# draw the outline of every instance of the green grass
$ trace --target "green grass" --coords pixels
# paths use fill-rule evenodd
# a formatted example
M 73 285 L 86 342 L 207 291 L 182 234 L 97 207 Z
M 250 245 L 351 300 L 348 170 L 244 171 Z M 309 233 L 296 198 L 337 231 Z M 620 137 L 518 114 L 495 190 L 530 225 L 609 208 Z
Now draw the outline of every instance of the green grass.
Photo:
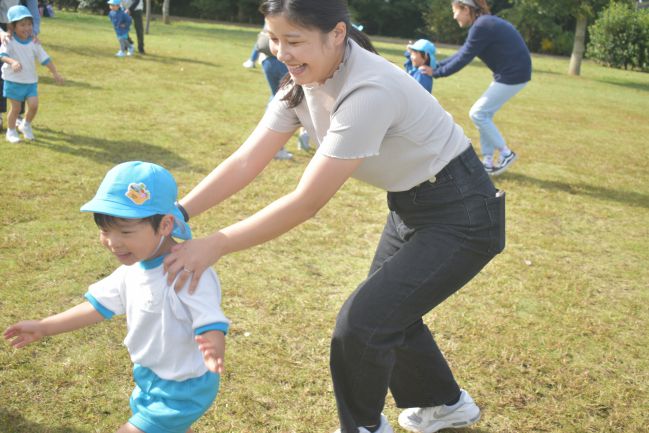
M 613 433 L 648 432 L 645 402 L 649 401 L 649 187 L 647 138 L 649 134 L 649 74 L 607 69 L 585 61 L 581 77 L 566 76 L 568 59 L 534 56 L 534 81 L 498 113 L 497 122 L 521 158 L 496 184 L 508 194 L 508 247 L 475 280 L 426 317 L 462 386 L 469 389 L 483 410 L 483 420 L 468 433 L 561 432 Z M 0 141 L 0 201 L 0 329 L 18 320 L 52 314 L 79 303 L 87 286 L 117 266 L 99 244 L 92 218 L 77 209 L 92 196 L 104 173 L 117 162 L 138 159 L 156 162 L 172 169 L 184 194 L 243 141 L 263 112 L 269 93 L 261 71 L 241 68 L 255 38 L 256 28 L 179 21 L 169 26 L 153 21 L 145 58 L 118 59 L 113 56 L 118 47 L 107 17 L 62 13 L 44 22 L 42 41 L 68 83 L 58 87 L 42 68 L 40 111 L 33 125 L 38 141 L 16 145 Z M 384 192 L 351 180 L 316 218 L 271 243 L 226 257 L 216 265 L 224 287 L 223 308 L 234 323 L 227 340 L 226 372 L 215 407 L 195 425 L 196 432 L 329 432 L 338 426 L 328 370 L 329 338 L 339 306 L 365 275 L 385 217 Z M 121 342 L 125 334 L 124 320 L 118 319 L 80 331 L 47 339 L 18 352 L 0 344 L 0 433 L 80 433 L 113 431 L 129 417 L 128 397 L 132 388 L 130 362 Z M 299 152 L 293 162 L 273 162 L 252 186 L 191 222 L 199 236 L 241 219 L 293 188 L 311 155 Z M 435 81 L 434 94 L 477 144 L 477 134 L 466 113 L 490 81 L 490 72 L 477 61 L 456 75 Z M 379 42 L 377 47 L 390 59 L 401 64 L 402 43 Z M 396 426 L 397 409 L 390 397 L 384 411 Z

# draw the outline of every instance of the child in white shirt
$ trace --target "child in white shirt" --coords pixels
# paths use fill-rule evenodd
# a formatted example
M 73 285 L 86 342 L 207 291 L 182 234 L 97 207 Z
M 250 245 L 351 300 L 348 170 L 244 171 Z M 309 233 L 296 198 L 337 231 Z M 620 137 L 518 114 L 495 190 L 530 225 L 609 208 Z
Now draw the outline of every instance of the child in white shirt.
M 7 128 L 6 139 L 12 143 L 20 142 L 20 138 L 16 129 L 16 121 L 20 112 L 22 102 L 26 102 L 27 108 L 24 121 L 17 127 L 27 140 L 34 140 L 31 124 L 38 110 L 38 76 L 35 65 L 35 58 L 50 70 L 56 82 L 62 85 L 63 79 L 42 46 L 33 42 L 33 18 L 28 8 L 20 5 L 10 7 L 7 13 L 8 21 L 8 32 L 12 37 L 5 40 L 0 47 L 0 58 L 2 62 L 3 94 L 10 102 L 10 108 L 7 118 Z
M 108 319 L 117 314 L 126 314 L 128 332 L 124 342 L 134 364 L 133 374 L 136 385 L 130 399 L 133 416 L 116 432 L 121 433 L 191 433 L 190 426 L 209 408 L 216 396 L 223 367 L 225 336 L 230 323 L 219 308 L 221 297 L 219 280 L 213 270 L 203 273 L 199 282 L 200 288 L 191 296 L 185 288 L 177 293 L 167 281 L 162 264 L 164 257 L 176 243 L 172 238 L 191 239 L 191 231 L 176 206 L 177 188 L 172 174 L 156 164 L 134 161 L 118 165 L 109 171 L 93 199 L 81 208 L 81 212 L 92 212 L 100 231 L 100 242 L 123 264 L 115 272 L 90 287 L 85 296 L 86 301 L 62 313 L 39 320 L 23 321 L 8 327 L 3 336 L 16 348 L 21 348 L 44 337 L 74 330 Z

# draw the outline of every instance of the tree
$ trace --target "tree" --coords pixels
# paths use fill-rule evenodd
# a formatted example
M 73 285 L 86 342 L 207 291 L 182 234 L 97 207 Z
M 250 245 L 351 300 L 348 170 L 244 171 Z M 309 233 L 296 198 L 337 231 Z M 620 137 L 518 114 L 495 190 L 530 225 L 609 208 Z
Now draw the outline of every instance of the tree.
M 166 24 L 170 24 L 169 10 L 170 8 L 170 0 L 164 0 L 163 3 L 162 8 L 162 12 L 163 22 Z

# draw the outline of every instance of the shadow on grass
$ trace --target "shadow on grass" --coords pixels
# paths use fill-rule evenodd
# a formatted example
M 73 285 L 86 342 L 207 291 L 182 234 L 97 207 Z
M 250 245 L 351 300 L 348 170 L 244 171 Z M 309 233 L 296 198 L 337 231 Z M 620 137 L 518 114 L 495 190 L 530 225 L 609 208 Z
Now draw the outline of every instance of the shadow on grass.
M 201 60 L 189 58 L 176 57 L 172 56 L 151 54 L 148 50 L 146 55 L 140 55 L 136 54 L 135 56 L 138 60 L 143 61 L 154 61 L 160 63 L 169 64 L 170 62 L 185 63 L 189 63 L 202 65 L 217 68 L 223 66 L 218 64 Z
M 619 86 L 631 89 L 645 92 L 649 92 L 649 83 L 644 83 L 628 81 L 621 81 L 610 79 L 598 79 L 594 81 L 597 81 L 603 83 L 612 85 Z
M 649 208 L 649 195 L 630 191 L 617 190 L 581 183 L 570 183 L 536 178 L 526 175 L 518 173 L 504 173 L 500 178 L 514 181 L 523 184 L 536 186 L 545 189 L 552 189 L 576 195 L 584 195 L 599 199 L 613 201 L 633 206 L 645 208 Z
M 84 89 L 89 89 L 98 90 L 103 88 L 95 86 L 86 82 L 70 80 L 66 78 L 65 79 L 64 87 L 74 87 Z M 43 84 L 54 85 L 59 85 L 55 81 L 51 76 L 40 76 L 39 79 L 39 83 Z
M 54 423 L 50 422 L 46 424 L 40 424 L 27 420 L 18 412 L 14 413 L 7 412 L 5 409 L 0 408 L 0 430 L 4 433 L 90 433 L 90 430 L 81 430 L 63 425 L 51 425 Z
M 26 145 L 49 149 L 55 151 L 89 159 L 102 163 L 119 163 L 131 160 L 138 160 L 155 162 L 169 169 L 179 168 L 188 169 L 193 168 L 190 162 L 172 151 L 155 145 L 138 141 L 117 141 L 88 136 L 67 133 L 46 128 L 39 128 L 37 132 L 37 140 L 32 142 L 25 142 L 20 145 Z

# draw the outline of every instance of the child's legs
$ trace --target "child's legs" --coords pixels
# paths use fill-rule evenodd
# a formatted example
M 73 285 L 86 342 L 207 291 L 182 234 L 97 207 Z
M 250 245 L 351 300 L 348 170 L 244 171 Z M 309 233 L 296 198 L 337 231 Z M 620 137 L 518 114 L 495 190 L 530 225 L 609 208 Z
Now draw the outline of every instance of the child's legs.
M 120 50 L 125 52 L 128 50 L 129 46 L 128 38 L 119 38 L 120 48 Z
M 16 121 L 21 110 L 22 101 L 7 98 L 10 104 L 10 108 L 7 117 L 7 129 L 16 129 Z
M 126 423 L 119 428 L 116 433 L 144 433 L 144 432 L 131 424 L 130 423 Z
M 27 98 L 25 102 L 26 107 L 25 120 L 30 123 L 32 122 L 38 111 L 38 107 L 39 105 L 37 96 L 32 96 Z
M 494 114 L 510 99 L 524 87 L 526 83 L 510 85 L 492 82 L 488 88 L 484 93 L 474 104 L 471 108 L 469 113 L 470 117 L 479 131 L 481 148 L 483 156 L 488 156 L 493 155 L 495 149 L 503 149 L 505 146 L 505 141 L 493 121 Z

